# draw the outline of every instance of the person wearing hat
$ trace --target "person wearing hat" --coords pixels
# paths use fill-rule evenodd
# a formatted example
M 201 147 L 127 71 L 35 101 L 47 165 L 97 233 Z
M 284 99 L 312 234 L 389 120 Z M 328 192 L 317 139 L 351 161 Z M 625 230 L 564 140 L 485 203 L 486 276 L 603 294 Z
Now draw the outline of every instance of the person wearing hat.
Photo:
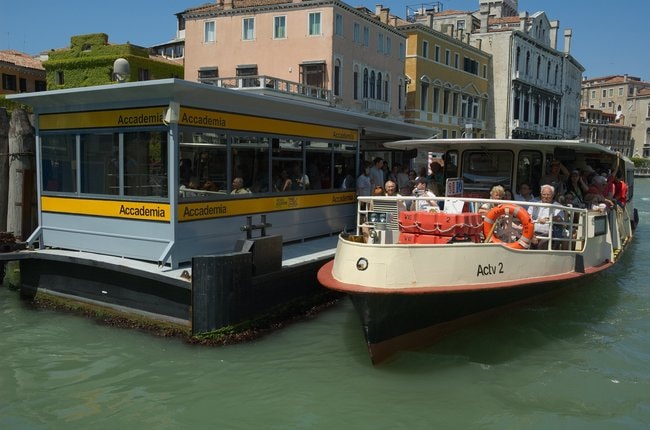
M 585 203 L 588 205 L 598 205 L 604 202 L 610 209 L 613 205 L 613 202 L 605 196 L 605 194 L 607 187 L 607 179 L 600 175 L 594 175 L 590 186 L 585 196 Z
M 435 199 L 436 195 L 427 188 L 428 180 L 424 177 L 420 177 L 416 179 L 416 185 L 412 194 L 419 198 L 412 205 L 411 209 L 418 211 L 439 211 L 439 207 L 437 203 L 433 200 L 428 199 Z

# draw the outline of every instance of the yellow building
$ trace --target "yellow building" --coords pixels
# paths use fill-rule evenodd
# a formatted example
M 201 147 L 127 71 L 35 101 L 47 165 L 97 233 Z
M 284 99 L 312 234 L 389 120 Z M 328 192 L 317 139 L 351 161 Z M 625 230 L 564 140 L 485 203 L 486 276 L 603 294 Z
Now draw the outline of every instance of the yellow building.
M 471 34 L 460 31 L 455 31 L 453 26 L 445 26 L 446 33 L 434 30 L 429 22 L 415 20 L 401 21 L 396 27 L 407 35 L 405 74 L 407 78 L 407 92 L 405 116 L 406 121 L 440 130 L 440 138 L 469 137 L 493 137 L 494 133 L 489 119 L 493 110 L 489 103 L 490 82 L 492 65 L 492 56 L 472 44 Z

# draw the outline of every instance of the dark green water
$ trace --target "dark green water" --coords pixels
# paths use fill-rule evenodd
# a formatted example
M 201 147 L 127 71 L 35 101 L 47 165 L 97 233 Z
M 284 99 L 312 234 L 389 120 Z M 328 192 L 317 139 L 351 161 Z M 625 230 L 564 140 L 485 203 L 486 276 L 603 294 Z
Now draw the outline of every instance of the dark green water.
M 78 316 L 30 309 L 22 304 L 15 293 L 0 288 L 0 429 L 470 429 L 650 429 L 650 180 L 637 180 L 635 197 L 641 220 L 634 242 L 616 267 L 587 281 L 574 283 L 571 290 L 551 300 L 515 310 L 463 330 L 422 351 L 405 353 L 382 367 L 371 367 L 356 314 L 347 300 L 305 322 L 297 323 L 253 343 L 223 347 L 188 346 L 177 340 L 156 338 L 142 333 L 102 326 Z

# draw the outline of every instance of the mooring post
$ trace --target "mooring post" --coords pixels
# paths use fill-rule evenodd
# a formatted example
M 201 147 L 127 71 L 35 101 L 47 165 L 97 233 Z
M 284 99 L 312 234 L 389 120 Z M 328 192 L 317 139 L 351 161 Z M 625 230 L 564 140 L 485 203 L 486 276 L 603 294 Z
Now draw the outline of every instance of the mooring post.
M 192 334 L 202 333 L 240 322 L 247 313 L 247 294 L 251 287 L 252 273 L 252 265 L 251 252 L 236 252 L 227 254 L 208 256 L 195 256 L 192 261 Z
M 34 129 L 31 124 L 27 113 L 22 109 L 15 108 L 12 113 L 8 138 L 9 150 L 9 182 L 8 197 L 7 230 L 13 232 L 18 239 L 22 241 L 29 237 L 34 227 L 31 222 L 31 208 L 34 201 L 34 180 L 28 175 L 33 175 L 35 163 L 35 140 Z
M 9 145 L 8 141 L 9 129 L 9 117 L 6 108 L 0 108 L 0 232 L 6 232 L 7 230 L 8 193 L 9 185 Z

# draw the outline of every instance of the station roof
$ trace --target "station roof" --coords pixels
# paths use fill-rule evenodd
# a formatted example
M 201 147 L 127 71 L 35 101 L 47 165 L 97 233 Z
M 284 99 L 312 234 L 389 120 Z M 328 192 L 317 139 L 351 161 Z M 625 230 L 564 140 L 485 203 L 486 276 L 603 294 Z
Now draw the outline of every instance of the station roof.
M 121 109 L 132 107 L 163 106 L 173 102 L 189 107 L 257 116 L 262 116 L 294 121 L 311 122 L 316 118 L 321 125 L 361 130 L 362 140 L 392 140 L 429 137 L 436 133 L 435 129 L 398 121 L 292 99 L 283 98 L 266 94 L 257 94 L 178 79 L 155 80 L 57 90 L 11 95 L 8 99 L 31 106 L 36 114 L 75 112 L 87 110 Z

